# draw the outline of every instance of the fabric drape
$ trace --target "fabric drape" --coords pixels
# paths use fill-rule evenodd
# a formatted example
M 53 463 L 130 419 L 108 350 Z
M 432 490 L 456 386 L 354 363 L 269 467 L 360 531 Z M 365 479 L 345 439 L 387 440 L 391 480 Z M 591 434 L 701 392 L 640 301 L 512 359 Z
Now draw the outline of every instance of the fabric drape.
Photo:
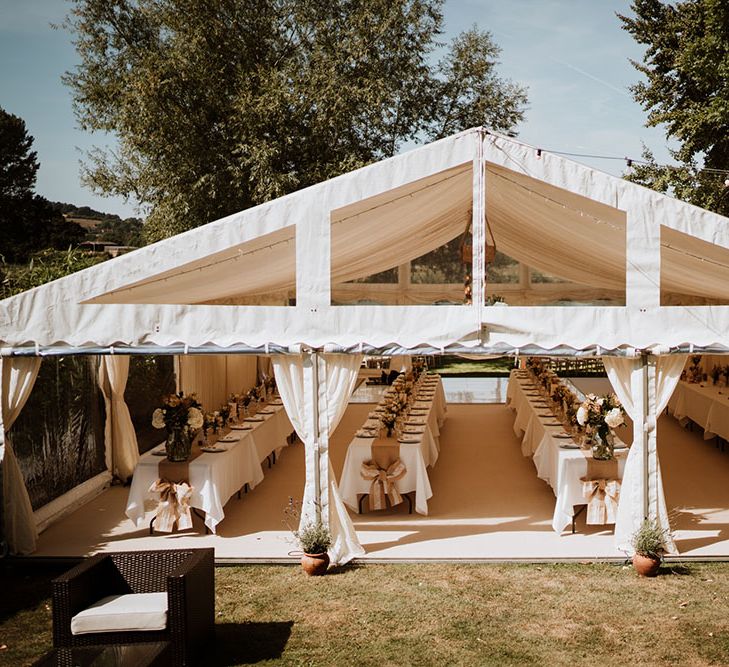
M 211 412 L 218 409 L 222 404 L 227 403 L 228 396 L 227 389 L 227 366 L 226 355 L 179 355 L 179 377 L 178 382 L 179 390 L 186 394 L 195 393 L 198 400 L 206 411 Z
M 9 438 L 9 432 L 28 399 L 34 385 L 41 363 L 41 358 L 0 358 L 0 374 L 2 378 L 0 391 L 1 397 L 0 422 L 0 459 L 3 469 L 4 530 L 10 553 L 22 555 L 32 553 L 36 547 L 38 535 L 32 507 L 24 480 Z
M 678 382 L 686 360 L 686 355 L 660 356 L 654 366 L 648 365 L 648 415 L 643 415 L 643 395 L 644 391 L 643 364 L 641 358 L 627 358 L 603 357 L 603 362 L 614 390 L 634 424 L 633 442 L 625 466 L 615 528 L 615 541 L 618 548 L 632 554 L 632 536 L 643 521 L 644 445 L 643 432 L 648 432 L 649 464 L 648 476 L 649 484 L 649 517 L 657 520 L 666 531 L 670 529 L 656 445 L 656 418 L 665 408 Z M 676 553 L 675 544 L 669 532 L 666 547 L 669 553 Z
M 114 475 L 124 481 L 128 480 L 132 475 L 139 459 L 139 453 L 136 432 L 124 397 L 129 371 L 130 360 L 128 356 L 111 355 L 102 357 L 99 369 L 99 385 L 104 396 L 106 410 L 105 433 L 105 459 L 107 469 Z
M 412 367 L 412 355 L 402 354 L 404 355 L 393 355 L 390 359 L 390 365 L 389 367 L 391 371 L 408 372 Z
M 257 357 L 253 355 L 231 355 L 226 355 L 226 381 L 227 389 L 226 393 L 228 396 L 232 393 L 236 394 L 247 391 L 257 383 Z
M 350 518 L 342 500 L 328 456 L 328 440 L 345 412 L 351 394 L 354 389 L 362 355 L 325 354 L 312 356 L 308 360 L 305 356 L 277 355 L 272 357 L 277 386 L 287 413 L 297 433 L 305 445 L 307 476 L 302 508 L 302 524 L 314 520 L 316 491 L 315 486 L 316 463 L 315 446 L 319 446 L 320 468 L 320 480 L 325 491 L 322 495 L 322 520 L 328 520 L 333 542 L 329 552 L 332 563 L 341 564 L 364 554 Z M 316 425 L 313 419 L 315 398 L 318 402 L 319 416 L 319 439 L 316 443 Z M 313 379 L 318 375 L 318 387 L 314 387 Z M 317 368 L 312 368 L 312 360 Z M 318 395 L 313 394 L 318 388 Z

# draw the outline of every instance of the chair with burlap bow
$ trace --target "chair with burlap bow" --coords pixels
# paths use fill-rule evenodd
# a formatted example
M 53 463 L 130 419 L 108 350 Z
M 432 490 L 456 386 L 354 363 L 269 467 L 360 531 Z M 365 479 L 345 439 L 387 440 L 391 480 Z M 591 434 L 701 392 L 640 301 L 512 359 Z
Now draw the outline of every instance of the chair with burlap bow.
M 150 535 L 153 531 L 152 524 L 154 524 L 159 532 L 171 533 L 176 523 L 178 530 L 185 530 L 192 527 L 190 500 L 192 496 L 192 488 L 185 482 L 176 483 L 168 480 L 160 478 L 151 485 L 150 492 L 159 495 L 159 500 L 155 515 L 150 525 Z
M 600 461 L 589 458 L 587 475 L 581 479 L 583 496 L 586 502 L 587 513 L 586 518 L 586 525 L 597 525 L 614 524 L 616 520 L 618 503 L 620 494 L 621 482 L 618 476 L 618 464 L 617 460 Z M 583 511 L 584 507 L 572 516 L 572 533 L 575 534 L 575 518 Z
M 399 443 L 395 439 L 387 438 L 374 440 L 371 446 L 372 459 L 363 462 L 360 472 L 363 479 L 371 482 L 369 493 L 361 496 L 359 500 L 359 512 L 361 513 L 364 499 L 368 497 L 368 503 L 371 510 L 386 509 L 388 498 L 391 508 L 402 503 L 403 497 L 398 487 L 398 481 L 404 477 L 408 470 L 400 458 Z M 408 503 L 409 513 L 412 513 L 412 500 L 409 494 L 403 494 Z
M 583 495 L 587 501 L 587 508 L 586 525 L 592 525 L 615 524 L 621 485 L 620 479 L 604 479 L 583 480 Z

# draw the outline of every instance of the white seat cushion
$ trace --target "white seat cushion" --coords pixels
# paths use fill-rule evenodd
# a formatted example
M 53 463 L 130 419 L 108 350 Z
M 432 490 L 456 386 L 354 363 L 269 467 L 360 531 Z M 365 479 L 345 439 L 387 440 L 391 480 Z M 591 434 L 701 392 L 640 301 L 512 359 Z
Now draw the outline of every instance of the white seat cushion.
M 109 596 L 105 597 L 74 616 L 71 621 L 71 630 L 73 635 L 104 632 L 133 631 L 151 631 L 164 629 L 167 624 L 167 593 L 163 592 L 155 593 L 131 594 Z

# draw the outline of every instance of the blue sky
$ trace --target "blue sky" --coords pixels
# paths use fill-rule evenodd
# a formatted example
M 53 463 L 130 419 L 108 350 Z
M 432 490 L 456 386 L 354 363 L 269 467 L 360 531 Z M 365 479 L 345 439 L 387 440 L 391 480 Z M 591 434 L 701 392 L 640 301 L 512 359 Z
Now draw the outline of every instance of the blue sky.
M 492 32 L 495 41 L 502 48 L 500 74 L 528 87 L 529 103 L 525 121 L 518 128 L 519 139 L 550 150 L 640 158 L 642 142 L 652 149 L 659 161 L 670 161 L 662 130 L 644 127 L 645 115 L 626 89 L 640 78 L 627 59 L 642 60 L 642 50 L 621 27 L 615 12 L 629 13 L 629 1 L 606 0 L 447 0 L 444 7 L 446 39 L 474 25 Z M 25 119 L 41 163 L 36 191 L 52 200 L 87 205 L 124 216 L 136 215 L 133 202 L 101 197 L 80 185 L 79 162 L 84 152 L 96 145 L 108 145 L 110 138 L 84 133 L 76 127 L 70 94 L 59 78 L 77 61 L 70 37 L 63 29 L 53 30 L 50 23 L 61 23 L 69 4 L 61 0 L 0 0 L 0 107 Z M 611 173 L 620 174 L 625 164 L 619 162 L 579 159 Z

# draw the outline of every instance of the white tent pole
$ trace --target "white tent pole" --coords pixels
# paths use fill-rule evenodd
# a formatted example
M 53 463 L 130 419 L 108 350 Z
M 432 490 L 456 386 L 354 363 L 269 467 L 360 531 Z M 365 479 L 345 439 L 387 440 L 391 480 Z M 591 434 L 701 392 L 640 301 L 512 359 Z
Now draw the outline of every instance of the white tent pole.
M 316 351 L 307 353 L 312 370 L 312 414 L 314 457 L 314 464 L 315 514 L 317 523 L 321 521 L 321 508 L 320 449 L 319 408 L 320 385 L 319 370 L 319 356 Z
M 6 540 L 5 531 L 4 490 L 4 468 L 5 446 L 5 438 L 4 423 L 2 411 L 3 389 L 2 383 L 0 380 L 0 559 L 4 558 L 8 553 L 8 545 Z M 3 361 L 0 356 L 0 379 L 2 376 L 2 371 Z
M 643 452 L 643 513 L 644 519 L 649 519 L 649 460 L 650 462 L 648 424 L 650 407 L 649 386 L 649 378 L 648 357 L 645 352 L 641 356 L 642 369 L 642 380 L 643 390 L 642 394 L 643 430 L 642 434 Z
M 484 150 L 485 132 L 481 127 L 476 135 L 476 152 L 473 173 L 472 228 L 473 229 L 472 254 L 472 303 L 476 306 L 479 322 L 483 321 L 483 310 L 485 298 L 485 282 L 484 261 L 486 236 L 485 213 L 485 177 Z

